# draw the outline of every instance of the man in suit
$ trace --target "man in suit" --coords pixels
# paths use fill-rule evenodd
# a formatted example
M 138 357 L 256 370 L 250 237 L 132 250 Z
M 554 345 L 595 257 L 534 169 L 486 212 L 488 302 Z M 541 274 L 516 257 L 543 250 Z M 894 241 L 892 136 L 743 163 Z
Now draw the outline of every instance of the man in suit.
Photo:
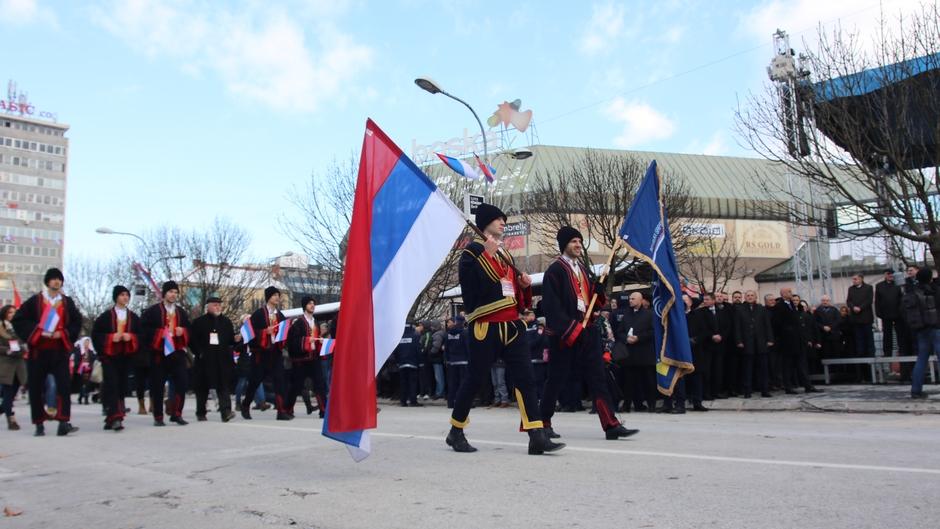
M 874 290 L 872 286 L 865 283 L 862 274 L 855 274 L 852 278 L 852 286 L 848 289 L 846 304 L 850 312 L 850 322 L 855 339 L 856 354 L 861 357 L 874 357 L 874 339 L 872 326 L 874 322 L 873 304 L 874 300 Z
M 724 365 L 725 349 L 733 334 L 733 312 L 738 306 L 733 305 L 723 306 L 717 302 L 715 294 L 707 293 L 703 297 L 703 303 L 694 313 L 693 321 L 699 326 L 697 334 L 701 335 L 700 355 L 696 360 L 696 369 L 702 376 L 703 400 L 713 400 L 721 389 Z
M 821 302 L 814 312 L 814 317 L 821 347 L 821 354 L 822 358 L 835 358 L 839 353 L 841 346 L 841 330 L 840 326 L 841 316 L 838 309 L 831 304 L 831 297 L 824 294 L 821 298 Z
M 657 395 L 656 373 L 655 368 L 657 359 L 654 342 L 652 312 L 644 307 L 643 296 L 640 292 L 632 292 L 629 297 L 629 307 L 624 312 L 615 332 L 616 341 L 625 346 L 628 355 L 621 363 L 624 375 L 623 393 L 625 411 L 629 411 L 630 401 L 636 411 L 655 411 Z
M 774 333 L 769 313 L 765 307 L 757 304 L 757 293 L 750 289 L 745 296 L 745 302 L 739 309 L 735 315 L 734 324 L 734 342 L 742 354 L 742 379 L 741 384 L 744 398 L 751 398 L 752 384 L 755 377 L 762 397 L 771 397 L 768 388 L 768 349 L 774 345 Z

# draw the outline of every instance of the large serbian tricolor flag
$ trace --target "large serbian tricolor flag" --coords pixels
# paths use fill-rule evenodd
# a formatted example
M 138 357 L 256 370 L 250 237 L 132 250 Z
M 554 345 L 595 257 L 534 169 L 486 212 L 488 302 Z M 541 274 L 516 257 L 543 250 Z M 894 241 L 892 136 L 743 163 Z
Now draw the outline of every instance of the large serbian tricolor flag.
M 370 452 L 368 429 L 376 428 L 376 375 L 401 339 L 407 316 L 414 302 L 452 248 L 465 225 L 462 213 L 435 185 L 372 121 L 368 119 L 362 149 L 344 270 L 331 387 L 322 434 L 345 443 L 356 462 L 364 459 Z

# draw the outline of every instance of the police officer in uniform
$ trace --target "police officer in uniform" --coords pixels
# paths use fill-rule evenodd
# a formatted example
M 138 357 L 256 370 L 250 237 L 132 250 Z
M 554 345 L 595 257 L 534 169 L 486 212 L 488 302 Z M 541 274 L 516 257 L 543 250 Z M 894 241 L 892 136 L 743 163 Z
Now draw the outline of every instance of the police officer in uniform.
M 475 448 L 468 443 L 463 430 L 469 423 L 469 412 L 474 397 L 496 358 L 501 356 L 514 383 L 514 390 L 522 421 L 522 429 L 529 433 L 528 454 L 536 455 L 561 449 L 565 444 L 554 442 L 547 436 L 540 418 L 528 348 L 525 336 L 526 328 L 520 317 L 520 312 L 531 307 L 531 280 L 528 275 L 517 273 L 510 255 L 499 248 L 507 217 L 498 207 L 483 203 L 477 208 L 475 224 L 484 237 L 477 237 L 462 252 L 458 266 L 458 274 L 468 322 L 469 376 L 460 383 L 450 421 L 452 426 L 445 442 L 457 452 L 476 452 Z

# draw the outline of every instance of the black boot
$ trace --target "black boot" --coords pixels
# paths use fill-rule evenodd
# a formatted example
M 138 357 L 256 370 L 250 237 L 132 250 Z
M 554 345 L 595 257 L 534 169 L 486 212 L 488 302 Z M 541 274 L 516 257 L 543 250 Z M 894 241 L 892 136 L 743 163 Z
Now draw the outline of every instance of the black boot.
M 57 436 L 65 436 L 71 433 L 73 433 L 79 430 L 79 428 L 73 426 L 68 422 L 64 421 L 60 421 L 57 430 Z
M 640 430 L 634 429 L 626 429 L 623 425 L 619 425 L 605 431 L 605 436 L 607 440 L 614 440 L 631 436 L 637 433 Z
M 171 416 L 169 420 L 181 426 L 187 425 L 189 421 L 187 421 L 180 416 Z
M 34 435 L 35 436 L 44 436 L 45 434 L 44 425 L 41 423 L 37 424 L 36 425 Z
M 121 431 L 124 429 L 123 422 L 121 419 L 119 419 L 112 422 L 112 430 L 118 432 L 116 431 Z
M 467 453 L 471 453 L 477 451 L 477 449 L 469 444 L 464 434 L 462 429 L 452 426 L 450 431 L 445 440 L 447 445 L 452 447 L 456 452 Z
M 551 439 L 556 439 L 561 437 L 560 435 L 555 432 L 551 426 L 545 426 L 544 429 L 547 436 Z
M 293 419 L 294 417 L 290 414 L 286 412 L 281 412 L 279 411 L 276 416 L 276 420 L 283 421 L 288 421 Z
M 250 413 L 251 405 L 250 401 L 246 401 L 242 402 L 240 412 L 243 419 L 247 420 L 251 420 L 252 418 Z
M 235 418 L 235 413 L 230 410 L 229 410 L 222 414 L 222 422 L 228 422 Z
M 528 455 L 540 455 L 549 452 L 557 451 L 566 446 L 564 443 L 556 443 L 550 439 L 543 428 L 536 428 L 528 431 L 529 437 Z

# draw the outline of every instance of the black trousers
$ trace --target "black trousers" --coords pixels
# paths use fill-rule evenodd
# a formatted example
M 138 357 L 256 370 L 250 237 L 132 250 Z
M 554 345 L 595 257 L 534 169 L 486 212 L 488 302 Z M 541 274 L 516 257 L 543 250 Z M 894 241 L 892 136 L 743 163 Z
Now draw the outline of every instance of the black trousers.
M 150 365 L 142 366 L 139 365 L 134 367 L 135 381 L 135 393 L 137 399 L 143 399 L 149 387 L 150 381 Z
M 789 352 L 784 355 L 784 371 L 783 375 L 784 381 L 784 386 L 786 390 L 793 390 L 794 382 L 798 385 L 802 386 L 806 389 L 813 388 L 808 376 L 807 357 L 807 353 L 803 348 L 799 347 L 797 349 Z
M 642 366 L 628 365 L 623 368 L 625 382 L 624 389 L 624 407 L 626 408 L 632 400 L 633 407 L 638 410 L 645 403 L 649 409 L 655 409 L 658 391 L 657 387 L 655 366 Z
M 544 427 L 540 417 L 528 344 L 525 338 L 526 327 L 520 320 L 508 322 L 489 323 L 485 322 L 473 322 L 468 337 L 469 360 L 467 377 L 463 379 L 457 392 L 450 423 L 457 428 L 467 427 L 470 409 L 474 398 L 484 381 L 490 378 L 490 367 L 498 357 L 502 358 L 506 366 L 507 373 L 511 373 L 515 386 L 515 391 L 524 430 Z
M 603 430 L 607 430 L 621 425 L 614 414 L 615 407 L 609 391 L 598 329 L 592 325 L 583 330 L 573 347 L 568 347 L 556 337 L 551 337 L 551 351 L 549 359 L 548 378 L 545 384 L 540 405 L 540 414 L 545 425 L 550 426 L 555 409 L 555 403 L 561 388 L 570 380 L 577 364 L 581 367 L 580 371 L 587 384 Z
M 548 364 L 545 362 L 533 362 L 532 366 L 537 399 L 541 402 L 544 390 L 544 386 L 548 376 Z
M 312 381 L 314 394 L 321 412 L 326 412 L 326 388 L 319 357 L 305 361 L 293 361 L 289 379 L 289 387 L 287 395 L 287 410 L 292 414 L 298 396 L 302 396 L 306 405 L 312 407 L 309 395 L 305 392 L 307 379 Z
M 65 422 L 70 421 L 70 392 L 71 384 L 68 367 L 69 355 L 68 351 L 32 351 L 27 362 L 27 371 L 28 391 L 30 403 L 31 418 L 32 424 L 41 424 L 48 418 L 44 405 L 45 401 L 44 396 L 46 378 L 50 374 L 54 376 L 56 387 L 56 415 L 50 419 Z
M 724 366 L 725 352 L 726 347 L 724 342 L 718 344 L 714 344 L 707 346 L 710 350 L 709 355 L 707 359 L 708 365 L 706 380 L 703 380 L 703 398 L 706 400 L 712 400 L 723 390 L 724 376 Z
M 727 391 L 730 394 L 735 394 L 742 391 L 740 384 L 743 366 L 742 367 L 743 356 L 737 348 L 727 344 L 725 348 L 723 356 L 721 360 L 723 365 L 723 391 Z
M 405 367 L 399 366 L 400 388 L 400 403 L 403 405 L 417 403 L 418 387 L 419 370 L 424 369 L 421 367 L 417 368 L 413 367 Z
M 210 388 L 215 388 L 221 414 L 224 418 L 231 410 L 231 384 L 233 365 L 230 355 L 220 355 L 216 353 L 206 353 L 195 360 L 193 368 L 193 386 L 196 397 L 196 416 L 203 416 L 207 415 L 207 403 Z
M 185 403 L 185 398 L 188 387 L 188 375 L 186 354 L 182 351 L 177 351 L 168 356 L 164 356 L 162 350 L 153 353 L 150 369 L 150 393 L 154 419 L 162 420 L 164 415 L 164 398 L 165 384 L 168 379 L 173 384 L 173 393 L 166 412 L 171 417 L 180 417 Z
M 284 362 L 281 352 L 277 351 L 261 351 L 253 353 L 251 360 L 251 368 L 248 385 L 242 403 L 242 410 L 249 409 L 251 402 L 259 385 L 263 384 L 265 378 L 271 377 L 275 394 L 275 405 L 278 413 L 289 413 L 286 407 L 286 382 L 284 370 Z
M 768 391 L 768 354 L 742 354 L 742 379 L 741 386 L 745 395 L 751 395 L 754 381 L 756 381 L 757 388 L 760 392 L 764 393 Z
M 457 392 L 464 379 L 468 378 L 468 364 L 463 364 L 459 365 L 447 364 L 446 368 L 447 384 L 447 400 L 449 409 L 455 406 Z
M 103 355 L 99 357 L 102 367 L 102 378 L 101 395 L 106 417 L 104 422 L 109 423 L 118 420 L 123 420 L 125 413 L 124 397 L 128 392 L 128 376 L 132 359 L 126 356 L 109 356 Z

